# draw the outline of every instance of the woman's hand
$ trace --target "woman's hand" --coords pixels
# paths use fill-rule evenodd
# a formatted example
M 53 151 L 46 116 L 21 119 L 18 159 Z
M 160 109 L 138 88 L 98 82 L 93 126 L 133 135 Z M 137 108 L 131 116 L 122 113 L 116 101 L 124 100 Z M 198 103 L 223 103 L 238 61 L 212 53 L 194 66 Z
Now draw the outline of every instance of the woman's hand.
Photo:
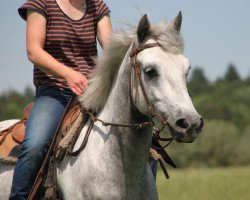
M 69 68 L 69 72 L 66 74 L 65 79 L 66 80 L 69 87 L 74 94 L 78 96 L 83 95 L 87 87 L 87 82 L 88 82 L 85 76 L 81 74 L 81 73 Z

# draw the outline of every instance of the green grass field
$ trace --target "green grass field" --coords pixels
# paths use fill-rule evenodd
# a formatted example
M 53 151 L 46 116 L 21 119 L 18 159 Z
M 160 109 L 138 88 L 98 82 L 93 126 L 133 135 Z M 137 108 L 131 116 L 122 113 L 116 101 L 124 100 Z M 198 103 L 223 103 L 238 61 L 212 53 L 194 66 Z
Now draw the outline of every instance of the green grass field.
M 187 169 L 173 170 L 169 171 L 170 179 L 166 179 L 160 170 L 157 177 L 157 186 L 160 200 L 250 200 L 250 166 L 248 167 L 221 168 L 191 169 Z

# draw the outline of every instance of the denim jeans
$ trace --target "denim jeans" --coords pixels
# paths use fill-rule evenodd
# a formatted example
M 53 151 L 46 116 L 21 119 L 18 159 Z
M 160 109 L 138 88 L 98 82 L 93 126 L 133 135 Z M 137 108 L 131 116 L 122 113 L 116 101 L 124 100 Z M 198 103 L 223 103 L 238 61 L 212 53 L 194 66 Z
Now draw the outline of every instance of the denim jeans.
M 25 138 L 21 146 L 21 153 L 18 159 L 17 163 L 15 167 L 10 197 L 11 200 L 26 200 L 34 182 L 37 174 L 40 168 L 48 150 L 51 141 L 64 112 L 68 102 L 72 98 L 73 94 L 68 91 L 63 91 L 56 88 L 44 86 L 40 86 L 36 92 L 36 96 L 34 104 L 28 120 L 26 126 Z
M 149 160 L 149 164 L 153 174 L 155 181 L 156 181 L 157 174 L 158 162 L 158 161 L 153 159 L 153 158 L 150 157 Z

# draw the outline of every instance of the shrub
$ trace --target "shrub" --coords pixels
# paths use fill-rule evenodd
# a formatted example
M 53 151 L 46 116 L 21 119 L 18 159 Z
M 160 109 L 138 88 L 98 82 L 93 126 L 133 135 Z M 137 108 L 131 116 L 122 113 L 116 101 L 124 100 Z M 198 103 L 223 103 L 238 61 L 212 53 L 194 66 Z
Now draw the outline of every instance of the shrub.
M 167 149 L 170 154 L 177 164 L 177 165 L 181 167 L 200 166 L 221 166 L 238 165 L 244 162 L 244 164 L 250 164 L 250 158 L 246 159 L 246 153 L 244 153 L 248 147 L 250 137 L 250 133 L 248 134 L 239 134 L 237 127 L 233 123 L 225 121 L 219 120 L 209 120 L 205 122 L 205 126 L 204 130 L 193 143 L 186 144 L 174 143 Z M 250 131 L 250 128 L 245 131 Z M 247 136 L 249 139 L 246 139 Z M 241 148 L 238 147 L 241 146 Z

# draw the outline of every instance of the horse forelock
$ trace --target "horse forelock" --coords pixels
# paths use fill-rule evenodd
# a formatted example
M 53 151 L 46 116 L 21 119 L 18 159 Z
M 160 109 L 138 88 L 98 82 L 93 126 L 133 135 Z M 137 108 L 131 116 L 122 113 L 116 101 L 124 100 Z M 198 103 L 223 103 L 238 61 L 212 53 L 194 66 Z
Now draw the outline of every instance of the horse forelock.
M 99 57 L 97 61 L 97 69 L 94 74 L 94 75 L 89 81 L 89 85 L 84 95 L 79 98 L 80 102 L 88 109 L 95 111 L 102 109 L 106 102 L 110 92 L 114 79 L 125 56 L 125 55 L 133 41 L 136 39 L 136 27 L 128 24 L 126 24 L 127 28 L 119 31 L 113 32 L 112 36 L 110 39 L 109 44 L 103 52 L 102 56 Z M 180 34 L 176 31 L 169 27 L 170 24 L 165 20 L 157 24 L 151 26 L 151 35 L 148 37 L 155 39 L 162 47 L 166 51 L 175 54 L 181 54 L 183 51 L 183 40 Z
M 164 49 L 164 51 L 174 54 L 182 54 L 184 50 L 184 45 L 182 35 L 172 28 L 167 20 L 163 20 L 163 21 L 155 25 L 152 25 L 152 36 Z

